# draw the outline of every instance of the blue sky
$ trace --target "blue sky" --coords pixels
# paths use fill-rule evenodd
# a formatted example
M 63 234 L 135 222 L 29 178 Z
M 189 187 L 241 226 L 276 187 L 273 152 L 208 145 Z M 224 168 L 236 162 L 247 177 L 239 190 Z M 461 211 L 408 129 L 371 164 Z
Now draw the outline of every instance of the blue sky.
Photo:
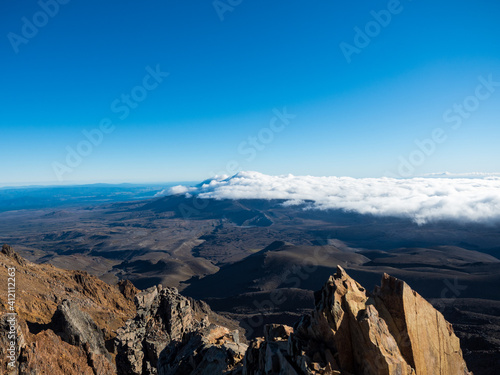
M 133 1 L 59 1 L 23 2 L 4 0 L 0 6 L 0 133 L 3 146 L 0 167 L 0 184 L 110 182 L 147 182 L 199 180 L 218 174 L 250 169 L 269 174 L 326 175 L 368 177 L 391 175 L 399 177 L 439 172 L 498 172 L 500 128 L 500 86 L 490 82 L 500 82 L 500 4 L 490 0 L 469 2 L 417 0 L 387 1 L 218 1 L 197 0 Z M 91 142 L 82 132 L 95 132 L 103 120 L 108 127 Z M 343 43 L 358 49 L 347 58 L 339 46 Z M 455 103 L 469 108 L 457 119 Z M 356 29 L 369 34 L 355 43 Z M 277 112 L 286 113 L 285 122 L 275 118 Z

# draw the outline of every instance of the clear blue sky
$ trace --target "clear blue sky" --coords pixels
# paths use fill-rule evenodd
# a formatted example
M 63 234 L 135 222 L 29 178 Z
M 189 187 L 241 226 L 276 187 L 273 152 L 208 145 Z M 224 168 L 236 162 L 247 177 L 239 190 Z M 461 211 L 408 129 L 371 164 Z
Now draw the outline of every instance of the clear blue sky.
M 53 0 L 42 0 L 48 7 L 33 1 L 2 0 L 0 7 L 0 128 L 1 142 L 0 185 L 17 183 L 130 182 L 201 180 L 215 173 L 244 169 L 271 174 L 301 174 L 363 177 L 382 176 L 411 168 L 414 175 L 437 172 L 499 172 L 500 148 L 500 86 L 482 87 L 476 97 L 480 76 L 500 83 L 500 3 L 491 0 L 465 1 L 402 0 L 397 8 L 394 1 L 309 1 L 219 0 L 219 14 L 212 0 L 117 1 L 65 0 L 54 10 Z M 430 138 L 438 127 L 444 130 L 445 141 L 428 146 L 424 159 L 414 141 Z M 89 144 L 82 132 L 97 129 L 102 120 L 110 119 L 112 131 L 94 139 L 96 145 Z M 394 12 L 385 26 L 376 26 L 372 12 L 390 9 Z M 468 109 L 458 125 L 457 113 L 449 112 L 447 123 L 442 115 L 468 98 Z M 273 121 L 273 109 L 285 108 L 291 117 L 287 122 Z M 355 45 L 356 28 L 367 29 L 373 36 Z M 340 46 L 343 42 L 359 49 L 347 59 Z M 170 75 L 154 77 L 146 78 L 155 69 Z M 132 94 L 144 101 L 125 101 L 122 96 Z M 69 150 L 83 153 L 67 162 Z M 409 164 L 401 170 L 402 158 Z

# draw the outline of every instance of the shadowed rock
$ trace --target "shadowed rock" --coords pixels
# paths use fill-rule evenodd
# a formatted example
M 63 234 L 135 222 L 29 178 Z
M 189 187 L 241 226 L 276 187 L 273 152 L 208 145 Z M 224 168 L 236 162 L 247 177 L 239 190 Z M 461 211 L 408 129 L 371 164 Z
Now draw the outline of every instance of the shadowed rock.
M 65 341 L 76 346 L 83 346 L 88 345 L 91 352 L 111 358 L 106 349 L 102 331 L 97 326 L 90 316 L 90 315 L 80 310 L 75 304 L 68 300 L 64 300 L 58 307 L 52 320 L 52 325 L 54 332 L 60 336 Z
M 246 345 L 240 344 L 236 338 L 237 334 L 231 334 L 227 328 L 209 324 L 209 316 L 216 316 L 206 304 L 196 302 L 179 294 L 176 288 L 164 288 L 160 285 L 137 294 L 135 300 L 137 311 L 136 317 L 128 321 L 125 326 L 119 330 L 115 341 L 118 353 L 116 359 L 118 374 L 144 375 L 157 374 L 190 373 L 196 368 L 211 374 L 223 373 L 216 369 L 222 369 L 226 370 L 241 360 L 246 349 Z M 188 366 L 183 370 L 178 370 L 179 367 Z M 205 353 L 202 357 L 198 356 L 201 352 Z M 158 365 L 161 356 L 161 366 Z
M 139 293 L 139 291 L 133 284 L 133 283 L 128 280 L 120 280 L 117 285 L 120 292 L 127 300 L 134 301 L 135 296 Z
M 192 374 L 207 375 L 228 373 L 232 369 L 238 366 L 245 354 L 248 345 L 240 343 L 238 331 L 230 332 L 227 328 L 211 324 L 206 320 L 199 329 L 184 336 L 183 340 L 180 343 L 175 341 L 169 344 L 161 354 L 158 366 L 158 375 Z
M 78 308 L 76 304 L 65 299 L 58 307 L 53 317 L 51 324 L 53 331 L 66 342 L 75 346 L 81 347 L 86 354 L 89 366 L 93 369 L 96 374 L 110 374 L 115 373 L 115 367 L 112 362 L 112 358 L 106 348 L 103 333 L 89 315 Z
M 3 244 L 2 247 L 1 253 L 5 255 L 10 258 L 14 259 L 18 264 L 22 266 L 26 265 L 26 261 L 14 251 L 12 247 L 6 244 Z
M 459 341 L 450 325 L 441 314 L 404 282 L 385 274 L 381 286 L 371 294 L 349 276 L 342 268 L 338 267 L 337 272 L 315 296 L 316 302 L 315 310 L 311 314 L 303 316 L 293 329 L 283 326 L 269 326 L 265 328 L 266 336 L 252 342 L 246 354 L 242 371 L 243 375 L 278 374 L 319 374 L 406 375 L 465 375 L 469 374 L 460 349 Z

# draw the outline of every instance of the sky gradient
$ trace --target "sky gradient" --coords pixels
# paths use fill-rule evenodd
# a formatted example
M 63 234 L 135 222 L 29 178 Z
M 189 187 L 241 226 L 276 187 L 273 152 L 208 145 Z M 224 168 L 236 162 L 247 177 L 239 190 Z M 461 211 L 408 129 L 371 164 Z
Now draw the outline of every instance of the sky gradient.
M 387 1 L 189 1 L 61 1 L 23 2 L 4 0 L 0 6 L 1 49 L 0 132 L 3 146 L 0 167 L 1 184 L 117 182 L 148 182 L 201 180 L 216 174 L 233 174 L 239 170 L 253 170 L 268 174 L 327 175 L 359 177 L 408 177 L 446 171 L 454 173 L 498 172 L 500 128 L 500 4 L 490 0 L 469 2 L 417 0 Z

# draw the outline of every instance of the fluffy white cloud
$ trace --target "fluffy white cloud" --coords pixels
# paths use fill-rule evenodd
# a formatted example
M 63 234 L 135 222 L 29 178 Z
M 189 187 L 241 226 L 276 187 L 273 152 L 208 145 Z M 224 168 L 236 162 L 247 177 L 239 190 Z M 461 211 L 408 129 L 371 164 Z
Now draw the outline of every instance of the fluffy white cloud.
M 198 190 L 194 187 L 189 187 L 181 185 L 177 185 L 172 187 L 168 189 L 163 190 L 155 194 L 155 197 L 174 195 L 186 194 L 190 192 L 190 191 L 194 191 Z
M 169 194 L 196 194 L 201 198 L 228 199 L 286 199 L 286 205 L 303 205 L 305 201 L 313 201 L 307 208 L 318 209 L 339 209 L 366 214 L 403 217 L 410 218 L 420 224 L 440 220 L 454 220 L 464 222 L 500 222 L 500 177 L 466 178 L 415 178 L 411 179 L 371 178 L 358 179 L 347 177 L 322 177 L 286 175 L 278 176 L 270 176 L 255 172 L 241 172 L 231 178 L 210 180 L 196 188 L 179 186 L 170 189 Z
M 188 195 L 192 192 L 196 194 L 199 189 L 197 187 L 193 187 L 181 185 L 177 185 L 167 189 L 165 189 L 155 194 L 155 197 L 184 194 Z M 208 187 L 213 186 L 219 182 L 229 178 L 229 175 L 218 175 L 213 178 L 209 180 L 203 182 L 198 186 L 203 186 L 204 188 Z

